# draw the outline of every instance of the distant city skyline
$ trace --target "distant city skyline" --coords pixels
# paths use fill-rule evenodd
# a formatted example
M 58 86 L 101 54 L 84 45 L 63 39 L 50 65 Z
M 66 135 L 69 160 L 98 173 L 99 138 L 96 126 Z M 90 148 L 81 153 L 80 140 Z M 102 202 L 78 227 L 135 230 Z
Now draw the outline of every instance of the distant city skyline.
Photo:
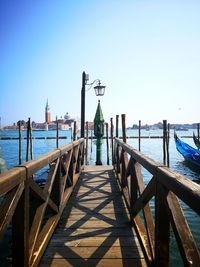
M 126 114 L 126 121 L 127 127 L 138 123 L 139 119 L 144 124 L 152 124 L 167 119 L 169 123 L 198 123 L 200 119 L 199 105 L 200 67 L 200 15 L 200 0 L 170 0 L 166 1 L 152 0 L 129 0 L 121 1 L 115 0 L 59 1 L 44 1 L 7 0 L 0 2 L 0 56 L 1 60 L 0 69 L 0 114 L 2 126 L 9 125 L 22 119 L 27 121 L 29 116 L 34 121 L 44 121 L 44 104 L 48 98 L 51 107 L 52 119 L 60 116 L 68 111 L 71 116 L 80 118 L 80 113 L 82 73 L 84 71 L 89 74 L 90 82 L 99 79 L 106 88 L 105 95 L 100 99 L 105 121 L 109 123 L 112 116 L 114 120 L 116 115 Z M 86 92 L 86 121 L 93 121 L 98 102 L 92 89 Z

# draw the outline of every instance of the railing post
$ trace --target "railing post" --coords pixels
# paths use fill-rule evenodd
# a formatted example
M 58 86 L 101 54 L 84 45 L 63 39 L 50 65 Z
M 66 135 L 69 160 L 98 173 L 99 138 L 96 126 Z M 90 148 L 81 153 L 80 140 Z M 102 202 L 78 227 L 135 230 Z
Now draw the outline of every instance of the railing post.
M 137 191 L 138 187 L 136 174 L 135 171 L 135 166 L 134 166 L 136 162 L 135 162 L 133 158 L 132 159 L 131 157 L 129 165 L 130 164 L 131 165 L 130 168 L 130 173 L 131 177 L 130 182 L 130 204 L 131 214 L 133 211 L 133 206 L 135 202 L 137 199 Z
M 155 205 L 155 266 L 158 267 L 162 266 L 163 267 L 169 267 L 169 251 L 170 231 L 170 223 L 168 214 L 167 209 L 165 204 L 165 200 L 167 196 L 167 192 L 164 189 L 161 184 L 157 182 L 156 184 Z
M 24 183 L 24 190 L 18 203 L 12 220 L 12 266 L 15 267 L 21 266 L 24 267 L 28 267 L 29 265 L 29 190 L 30 192 L 28 179 L 27 177 Z

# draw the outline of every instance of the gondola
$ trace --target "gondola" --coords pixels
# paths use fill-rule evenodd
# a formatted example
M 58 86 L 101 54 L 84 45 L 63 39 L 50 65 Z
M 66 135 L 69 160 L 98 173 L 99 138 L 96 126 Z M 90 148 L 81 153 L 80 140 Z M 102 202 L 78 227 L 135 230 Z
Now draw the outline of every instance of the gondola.
M 184 142 L 180 139 L 178 137 L 175 132 L 174 136 L 176 145 L 176 148 L 180 154 L 184 157 L 185 160 L 199 167 L 200 167 L 200 151 L 197 149 L 196 149 Z
M 200 141 L 196 136 L 193 131 L 193 140 L 198 149 L 200 149 Z

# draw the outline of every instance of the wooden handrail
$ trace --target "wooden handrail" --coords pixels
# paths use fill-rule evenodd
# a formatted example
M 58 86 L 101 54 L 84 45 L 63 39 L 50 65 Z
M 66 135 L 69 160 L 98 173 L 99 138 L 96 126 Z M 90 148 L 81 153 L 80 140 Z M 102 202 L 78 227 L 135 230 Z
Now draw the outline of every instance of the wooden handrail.
M 65 206 L 81 173 L 81 165 L 83 154 L 84 139 L 80 139 L 46 154 L 35 160 L 30 161 L 0 175 L 0 239 L 2 239 L 6 230 L 8 225 L 12 223 L 12 266 L 37 266 L 46 247 L 56 227 Z M 42 187 L 38 185 L 34 177 L 41 170 L 45 167 L 47 173 L 46 181 Z
M 114 168 L 120 185 L 130 214 L 130 218 L 136 231 L 148 265 L 151 266 L 157 266 L 168 267 L 170 260 L 170 224 L 173 230 L 184 265 L 185 266 L 200 266 L 200 255 L 181 206 L 178 199 L 180 199 L 190 207 L 195 212 L 200 216 L 200 186 L 173 170 L 146 156 L 117 138 L 115 138 Z M 144 185 L 141 166 L 145 168 L 150 174 L 150 180 L 146 187 Z M 152 216 L 149 201 L 155 196 L 154 214 Z

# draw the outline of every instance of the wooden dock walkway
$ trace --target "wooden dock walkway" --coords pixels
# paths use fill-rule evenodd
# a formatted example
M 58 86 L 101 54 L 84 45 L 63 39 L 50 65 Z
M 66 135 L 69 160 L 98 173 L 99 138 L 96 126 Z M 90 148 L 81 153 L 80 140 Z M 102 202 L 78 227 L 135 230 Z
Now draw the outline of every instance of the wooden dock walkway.
M 114 266 L 141 266 L 139 267 L 147 266 L 137 238 L 135 233 L 129 222 L 128 214 L 116 179 L 113 171 L 112 166 L 85 166 L 84 170 L 81 174 L 80 178 L 70 199 L 63 213 L 60 223 L 55 232 L 43 256 L 39 265 L 40 267 L 53 266 L 107 266 L 105 267 Z

